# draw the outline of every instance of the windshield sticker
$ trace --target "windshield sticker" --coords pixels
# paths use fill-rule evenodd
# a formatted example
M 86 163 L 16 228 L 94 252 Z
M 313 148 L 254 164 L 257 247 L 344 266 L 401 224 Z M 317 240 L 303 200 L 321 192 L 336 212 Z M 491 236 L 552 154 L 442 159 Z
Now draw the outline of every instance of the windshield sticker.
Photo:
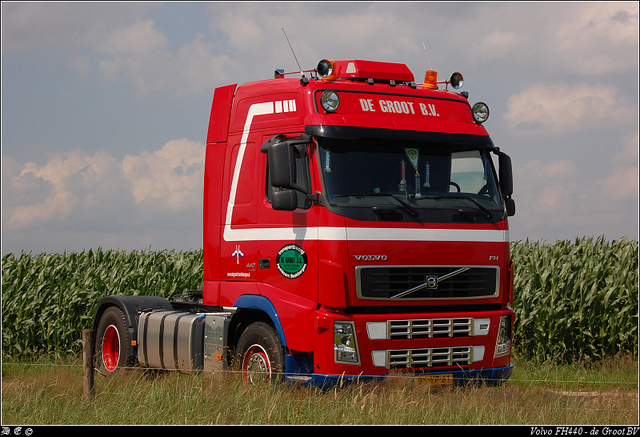
M 325 172 L 327 173 L 331 172 L 331 153 L 328 149 L 325 154 Z
M 278 252 L 276 259 L 276 264 L 279 272 L 285 277 L 289 279 L 295 279 L 301 276 L 306 270 L 308 262 L 306 252 L 299 246 L 292 243 L 281 248 Z
M 418 172 L 418 168 L 419 150 L 417 149 L 409 148 L 405 148 L 406 155 L 407 155 L 416 172 Z
M 400 165 L 401 163 L 401 180 L 399 185 L 398 186 L 399 191 L 407 193 L 406 192 L 407 187 L 406 178 L 406 164 L 404 160 L 401 160 Z
M 423 186 L 426 188 L 430 187 L 430 166 L 429 162 L 426 162 L 425 165 L 425 177 L 424 175 L 425 181 Z
M 418 198 L 422 197 L 421 195 L 421 191 L 420 174 L 418 169 L 419 153 L 419 149 L 409 148 L 404 148 L 405 152 L 411 163 L 415 171 L 415 197 Z

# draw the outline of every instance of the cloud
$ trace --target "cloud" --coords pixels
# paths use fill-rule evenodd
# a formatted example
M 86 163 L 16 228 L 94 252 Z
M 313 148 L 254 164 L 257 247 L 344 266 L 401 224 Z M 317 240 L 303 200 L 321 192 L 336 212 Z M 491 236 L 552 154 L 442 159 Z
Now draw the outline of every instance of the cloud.
M 226 9 L 216 14 L 210 25 L 210 31 L 220 31 L 227 35 L 229 39 L 229 46 L 234 49 L 245 51 L 261 45 L 265 39 L 265 33 L 261 25 L 264 26 L 264 15 L 259 16 L 232 10 Z
M 88 56 L 84 55 L 74 56 L 69 59 L 68 65 L 75 69 L 81 77 L 88 77 L 90 72 L 91 67 L 90 66 L 90 62 Z
M 486 54 L 485 59 L 488 60 L 496 58 L 504 58 L 517 51 L 518 48 L 522 45 L 524 41 L 519 35 L 512 31 L 496 30 L 482 39 L 481 46 L 481 50 Z
M 585 4 L 566 17 L 558 27 L 553 38 L 556 52 L 560 55 L 567 56 L 569 71 L 590 75 L 601 75 L 637 68 L 638 32 L 638 2 L 595 2 Z M 631 51 L 636 53 L 635 60 L 627 55 Z
M 452 57 L 462 60 L 469 59 L 473 62 L 468 71 L 480 72 L 489 69 L 495 76 L 497 68 L 519 81 L 557 80 L 558 76 L 571 77 L 573 81 L 597 78 L 609 79 L 614 74 L 637 74 L 638 56 L 638 3 L 632 2 L 505 3 L 477 3 L 462 15 L 446 20 L 441 25 L 427 21 L 422 28 L 430 30 L 437 26 L 440 34 L 447 35 L 446 44 Z
M 57 241 L 58 246 L 67 247 L 76 243 L 73 239 L 83 232 L 91 233 L 100 242 L 114 241 L 136 229 L 139 234 L 136 240 L 123 241 L 119 244 L 140 244 L 150 233 L 168 228 L 169 224 L 186 220 L 200 224 L 204 160 L 204 144 L 182 139 L 167 142 L 160 150 L 125 156 L 120 163 L 105 151 L 90 155 L 78 150 L 50 157 L 43 166 L 32 163 L 21 164 L 8 157 L 2 157 L 3 207 L 3 239 L 7 236 L 14 246 L 19 243 L 15 237 L 49 229 L 47 239 L 54 239 L 56 231 L 72 241 Z M 156 243 L 162 244 L 163 238 L 157 238 Z M 194 223 L 188 229 L 193 232 Z
M 527 163 L 516 171 L 517 194 L 518 204 L 525 205 L 525 208 L 519 208 L 518 215 L 519 219 L 530 217 L 537 220 L 540 216 L 553 222 L 559 217 L 558 211 L 572 198 L 576 195 L 578 187 L 576 180 L 577 169 L 573 162 L 566 160 L 547 162 L 535 160 Z
M 531 64 L 536 63 L 535 71 L 555 75 L 560 71 L 587 77 L 602 76 L 616 72 L 637 70 L 637 47 L 638 7 L 635 3 L 509 4 L 466 4 L 463 10 L 453 4 L 423 3 L 400 4 L 380 3 L 275 3 L 212 3 L 202 7 L 210 16 L 209 33 L 201 32 L 177 51 L 172 48 L 166 33 L 172 28 L 148 18 L 149 10 L 162 10 L 165 6 L 151 3 L 109 4 L 22 3 L 3 5 L 3 51 L 49 47 L 90 47 L 99 55 L 99 73 L 105 81 L 132 80 L 141 96 L 167 91 L 177 96 L 192 96 L 231 81 L 244 81 L 269 77 L 273 67 L 295 72 L 297 67 L 281 29 L 285 28 L 303 68 L 312 68 L 321 57 L 372 59 L 407 62 L 419 77 L 428 65 L 422 46 L 425 42 L 435 69 L 458 69 L 471 59 L 482 66 L 499 60 L 509 62 L 510 71 L 518 70 L 521 78 L 532 71 Z M 86 66 L 69 61 L 82 74 L 86 74 Z M 315 35 L 321 35 L 323 49 L 318 48 Z M 257 78 L 255 65 L 265 72 Z M 349 29 L 349 38 L 345 38 L 345 29 Z
M 616 201 L 638 201 L 638 178 L 639 174 L 638 169 L 638 151 L 639 145 L 637 132 L 636 135 L 624 144 L 622 149 L 611 158 L 614 165 L 614 170 L 608 177 L 599 180 L 597 184 L 599 188 L 598 192 L 603 198 L 607 198 Z
M 91 72 L 91 59 L 98 55 L 97 67 L 100 78 L 109 83 L 125 80 L 131 81 L 140 95 L 148 96 L 153 93 L 166 92 L 181 97 L 207 92 L 231 79 L 235 70 L 231 69 L 232 64 L 226 54 L 215 55 L 216 45 L 205 41 L 202 33 L 197 34 L 192 41 L 185 44 L 176 51 L 170 50 L 170 43 L 165 33 L 156 27 L 154 20 L 140 17 L 159 6 L 151 3 L 104 3 L 40 3 L 17 3 L 2 5 L 3 53 L 26 52 L 43 49 L 54 50 L 61 56 L 67 56 L 67 64 L 82 77 L 88 77 Z M 78 50 L 86 51 L 78 55 Z
M 556 181 L 571 179 L 577 174 L 576 164 L 571 161 L 567 160 L 553 161 L 549 163 L 544 163 L 540 160 L 534 160 L 524 165 L 522 169 L 522 173 L 526 179 L 540 179 Z
M 104 152 L 98 153 L 92 157 L 87 156 L 84 152 L 77 150 L 69 153 L 64 157 L 58 156 L 50 158 L 46 165 L 39 166 L 32 162 L 26 163 L 18 173 L 15 161 L 8 160 L 6 166 L 3 159 L 3 230 L 28 228 L 50 220 L 65 220 L 79 208 L 90 206 L 92 202 L 92 196 L 87 194 L 87 190 L 99 185 L 114 164 L 114 160 Z M 25 198 L 17 205 L 15 199 L 22 195 L 36 195 Z M 47 196 L 37 195 L 36 189 L 42 190 Z
M 168 40 L 162 32 L 156 29 L 153 20 L 144 20 L 111 31 L 103 42 L 96 47 L 96 51 L 106 57 L 99 62 L 98 68 L 104 81 L 118 81 L 123 73 L 134 83 L 139 94 L 146 95 L 161 91 L 171 91 L 175 96 L 196 95 L 204 91 L 209 91 L 227 78 L 226 69 L 231 63 L 226 55 L 213 56 L 213 44 L 203 41 L 203 34 L 198 34 L 193 41 L 184 45 L 174 54 L 168 50 Z
M 562 84 L 548 85 L 537 83 L 529 86 L 519 94 L 509 97 L 507 105 L 508 109 L 503 118 L 512 129 L 523 131 L 527 133 L 564 133 L 596 125 L 629 125 L 636 120 L 637 110 L 618 95 L 617 87 L 611 86 L 591 86 L 585 83 L 579 83 L 573 86 Z
M 615 169 L 613 174 L 601 181 L 600 188 L 601 186 L 600 193 L 604 196 L 608 196 L 612 199 L 621 201 L 628 200 L 638 200 L 638 167 L 624 166 L 620 166 Z
M 169 42 L 162 32 L 155 29 L 153 20 L 148 19 L 140 21 L 128 26 L 115 29 L 107 34 L 105 40 L 100 43 L 96 48 L 97 53 L 104 53 L 113 55 L 122 54 L 143 54 L 148 52 L 161 51 L 165 50 Z
M 489 73 L 495 78 L 507 76 L 523 81 L 558 79 L 559 74 L 572 76 L 572 83 L 585 78 L 605 77 L 614 73 L 637 71 L 637 3 L 575 3 L 560 4 L 548 3 L 465 4 L 463 9 L 454 4 L 422 3 L 402 3 L 316 4 L 312 3 L 224 4 L 211 4 L 206 7 L 211 16 L 210 31 L 219 36 L 234 63 L 250 58 L 252 64 L 264 69 L 279 67 L 293 72 L 298 68 L 280 29 L 285 28 L 302 68 L 312 68 L 319 59 L 326 57 L 337 59 L 359 58 L 407 63 L 419 81 L 429 65 L 421 43 L 426 44 L 433 68 L 441 72 L 463 70 L 469 72 L 469 78 Z M 230 77 L 239 77 L 240 81 L 257 79 L 235 65 Z M 322 49 L 315 42 L 314 35 L 322 35 Z M 350 37 L 344 37 L 346 28 Z
M 174 211 L 179 211 L 188 208 L 197 208 L 202 202 L 202 192 L 204 164 L 204 149 L 202 143 L 182 139 L 171 141 L 165 144 L 162 149 L 151 153 L 145 152 L 137 156 L 126 155 L 121 165 L 125 177 L 131 184 L 131 192 L 136 203 L 140 204 L 148 201 L 161 201 Z
M 608 236 L 631 235 L 638 230 L 631 229 L 630 224 L 637 224 L 638 192 L 638 134 L 625 142 L 619 152 L 611 156 L 612 171 L 600 177 L 583 169 L 577 164 L 569 160 L 548 160 L 536 159 L 528 162 L 514 170 L 516 190 L 515 197 L 518 208 L 517 214 L 512 220 L 519 233 L 530 236 L 534 239 L 546 235 L 556 235 L 561 238 L 584 235 L 593 235 L 593 229 L 605 229 Z M 608 162 L 602 162 L 604 168 Z
M 159 6 L 157 4 L 140 2 L 104 3 L 70 2 L 2 2 L 2 47 L 3 53 L 7 52 L 36 50 L 45 47 L 51 49 L 63 49 L 69 47 L 89 46 L 101 43 L 107 30 L 133 19 Z
M 357 5 L 345 3 L 327 3 L 319 4 L 313 3 L 277 3 L 225 4 L 223 8 L 218 4 L 210 4 L 207 8 L 211 16 L 210 31 L 221 35 L 227 51 L 237 64 L 232 73 L 244 80 L 254 80 L 271 76 L 273 68 L 283 68 L 288 72 L 298 71 L 298 67 L 282 29 L 284 29 L 302 69 L 313 69 L 321 58 L 327 57 L 334 59 L 367 59 L 397 62 L 401 59 L 407 60 L 418 55 L 421 63 L 427 64 L 422 45 L 425 22 L 408 21 L 412 18 L 404 12 L 416 15 L 415 6 L 413 11 L 401 2 L 390 8 L 390 4 L 362 3 Z M 256 66 L 258 70 L 242 68 L 241 64 L 248 61 L 252 67 Z M 348 29 L 348 38 L 344 35 Z

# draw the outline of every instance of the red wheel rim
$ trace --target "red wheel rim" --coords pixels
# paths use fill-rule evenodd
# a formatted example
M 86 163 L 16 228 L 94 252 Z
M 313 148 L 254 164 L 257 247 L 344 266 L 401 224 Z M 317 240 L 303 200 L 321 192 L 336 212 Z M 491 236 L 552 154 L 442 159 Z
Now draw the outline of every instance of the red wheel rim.
M 252 345 L 247 351 L 244 356 L 242 369 L 245 383 L 256 385 L 262 383 L 269 382 L 271 375 L 271 365 L 267 354 L 263 347 L 259 345 Z
M 120 347 L 119 334 L 116 327 L 113 325 L 109 325 L 103 335 L 102 348 L 102 360 L 107 370 L 111 372 L 115 370 L 118 364 L 120 352 Z

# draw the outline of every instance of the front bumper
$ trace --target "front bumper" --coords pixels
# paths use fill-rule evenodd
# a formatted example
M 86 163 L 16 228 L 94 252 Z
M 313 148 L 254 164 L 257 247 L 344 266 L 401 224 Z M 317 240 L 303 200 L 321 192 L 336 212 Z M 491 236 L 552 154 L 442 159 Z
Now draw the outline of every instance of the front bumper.
M 406 373 L 392 373 L 385 375 L 330 375 L 314 373 L 303 376 L 292 374 L 285 375 L 285 380 L 290 383 L 301 383 L 325 389 L 338 385 L 349 383 L 382 381 L 388 378 L 409 378 L 414 382 L 424 375 L 452 375 L 451 379 L 446 378 L 445 381 L 451 381 L 451 385 L 465 385 L 471 383 L 478 383 L 493 386 L 498 386 L 502 384 L 511 376 L 514 366 L 510 365 L 504 367 L 436 372 L 426 374 L 418 373 L 414 374 Z
M 288 356 L 285 371 L 291 381 L 309 382 L 320 386 L 346 380 L 380 380 L 393 376 L 406 377 L 423 376 L 419 380 L 431 383 L 440 379 L 436 375 L 441 375 L 445 383 L 464 383 L 470 380 L 482 380 L 488 384 L 500 384 L 510 376 L 512 370 L 509 347 L 504 353 L 497 350 L 498 333 L 509 329 L 501 329 L 501 321 L 504 317 L 512 321 L 515 314 L 511 308 L 497 310 L 466 312 L 457 312 L 348 315 L 317 310 L 316 317 L 317 336 L 314 340 L 314 353 L 305 357 Z M 343 349 L 352 351 L 345 355 L 339 354 Z M 350 325 L 349 329 L 343 330 L 344 325 Z M 341 329 L 333 329 L 339 324 Z

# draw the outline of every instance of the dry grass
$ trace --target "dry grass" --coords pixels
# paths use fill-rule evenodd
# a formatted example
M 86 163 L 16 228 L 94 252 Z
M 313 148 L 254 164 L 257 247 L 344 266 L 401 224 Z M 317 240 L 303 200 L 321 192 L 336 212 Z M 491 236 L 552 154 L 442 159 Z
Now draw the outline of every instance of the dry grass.
M 378 384 L 359 384 L 323 391 L 317 389 L 274 384 L 247 390 L 235 373 L 222 376 L 148 372 L 137 370 L 122 372 L 110 380 L 96 375 L 95 397 L 90 401 L 83 399 L 82 370 L 79 365 L 4 365 L 2 382 L 2 415 L 4 424 L 202 424 L 302 424 L 399 425 L 436 424 L 440 425 L 551 424 L 591 424 L 628 425 L 638 423 L 637 361 L 621 361 L 607 367 L 606 376 L 600 384 L 593 376 L 601 373 L 598 369 L 582 372 L 582 381 L 563 382 L 575 369 L 546 370 L 547 381 L 536 381 L 540 374 L 530 371 L 536 366 L 527 365 L 503 386 L 495 388 L 481 386 L 445 387 L 413 386 L 407 378 L 394 378 Z M 612 372 L 625 381 L 607 382 Z

